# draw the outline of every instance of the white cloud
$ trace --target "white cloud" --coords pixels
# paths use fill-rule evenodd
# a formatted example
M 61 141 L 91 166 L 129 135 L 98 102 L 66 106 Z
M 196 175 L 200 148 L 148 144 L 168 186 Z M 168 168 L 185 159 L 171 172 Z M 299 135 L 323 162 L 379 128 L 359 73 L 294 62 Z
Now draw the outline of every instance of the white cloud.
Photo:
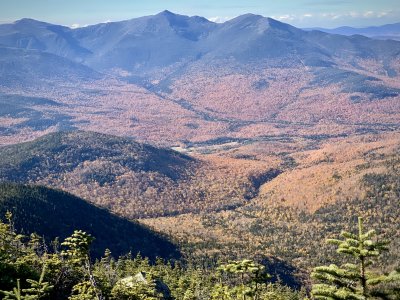
M 272 18 L 283 22 L 292 21 L 296 19 L 296 17 L 297 16 L 293 15 L 285 14 L 287 15 L 273 16 L 272 17 Z
M 331 20 L 346 19 L 369 18 L 380 18 L 385 17 L 389 15 L 389 12 L 377 12 L 373 11 L 357 12 L 353 11 L 348 13 L 340 14 L 328 13 L 324 13 L 317 15 L 313 16 L 315 17 L 319 17 L 326 18 Z M 307 15 L 303 15 L 304 18 Z M 300 19 L 302 18 L 297 18 Z
M 360 13 L 356 12 L 351 12 L 346 15 L 349 16 L 353 18 L 356 18 L 360 16 Z
M 75 29 L 81 27 L 80 24 L 76 23 L 73 24 L 69 26 L 69 27 L 73 29 Z
M 390 12 L 381 12 L 379 13 L 378 13 L 377 17 L 380 18 L 387 16 L 389 13 Z
M 209 21 L 217 23 L 223 23 L 231 19 L 232 19 L 232 17 L 222 16 L 214 16 L 216 17 L 212 17 L 208 18 Z
M 364 13 L 363 16 L 367 18 L 370 17 L 374 17 L 375 16 L 375 12 L 371 11 L 368 11 Z

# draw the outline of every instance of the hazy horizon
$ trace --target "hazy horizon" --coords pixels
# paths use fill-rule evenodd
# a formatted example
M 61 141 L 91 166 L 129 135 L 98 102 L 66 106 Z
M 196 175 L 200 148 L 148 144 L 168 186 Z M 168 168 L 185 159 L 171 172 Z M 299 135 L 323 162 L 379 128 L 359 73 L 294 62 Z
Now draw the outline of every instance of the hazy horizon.
M 23 18 L 30 18 L 42 21 L 73 27 L 81 27 L 93 24 L 130 19 L 148 15 L 154 15 L 164 10 L 168 10 L 177 14 L 193 16 L 194 15 L 201 16 L 215 22 L 223 22 L 243 14 L 250 13 L 262 15 L 302 28 L 314 27 L 333 28 L 344 26 L 360 27 L 377 26 L 400 22 L 400 11 L 393 0 L 383 0 L 378 3 L 374 1 L 348 0 L 333 1 L 329 0 L 305 0 L 297 1 L 283 0 L 278 3 L 267 3 L 258 0 L 242 1 L 237 0 L 231 1 L 222 0 L 217 5 L 208 0 L 200 2 L 194 1 L 184 1 L 172 0 L 167 5 L 164 1 L 156 0 L 145 4 L 122 0 L 110 2 L 102 0 L 88 0 L 84 2 L 75 0 L 66 2 L 62 1 L 36 0 L 33 5 L 30 0 L 9 0 L 0 2 L 0 23 L 10 23 Z

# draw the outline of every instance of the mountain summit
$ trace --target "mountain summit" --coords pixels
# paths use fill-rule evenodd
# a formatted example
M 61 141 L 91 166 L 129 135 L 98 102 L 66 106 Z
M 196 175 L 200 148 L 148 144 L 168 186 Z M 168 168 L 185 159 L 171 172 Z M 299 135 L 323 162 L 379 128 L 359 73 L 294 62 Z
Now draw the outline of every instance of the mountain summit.
M 400 87 L 397 78 L 399 74 L 400 42 L 389 40 L 376 40 L 361 35 L 347 36 L 317 31 L 306 31 L 273 19 L 253 14 L 246 14 L 223 23 L 215 23 L 198 16 L 186 16 L 164 11 L 157 14 L 118 22 L 103 23 L 76 29 L 25 19 L 15 23 L 0 25 L 0 85 L 9 89 L 3 93 L 10 96 L 10 88 L 20 93 L 22 88 L 43 86 L 49 88 L 40 97 L 54 99 L 65 104 L 78 106 L 83 110 L 65 109 L 60 114 L 64 122 L 69 115 L 68 128 L 83 128 L 85 123 L 96 124 L 89 130 L 97 130 L 98 126 L 111 123 L 120 128 L 118 134 L 138 137 L 148 141 L 168 140 L 168 143 L 206 140 L 216 138 L 246 137 L 255 133 L 260 134 L 274 126 L 288 126 L 293 123 L 313 126 L 322 122 L 338 123 L 342 132 L 355 126 L 374 126 L 384 119 L 397 126 L 396 110 Z M 72 89 L 84 86 L 92 91 L 73 93 L 63 85 L 70 85 Z M 115 116 L 121 114 L 121 108 L 113 103 L 124 105 L 126 121 L 116 120 Z M 12 127 L 25 128 L 26 121 Z M 96 119 L 107 115 L 107 119 Z M 53 110 L 50 115 L 57 116 Z M 111 130 L 109 125 L 104 130 Z
M 357 56 L 369 56 L 378 59 L 382 51 L 389 59 L 399 52 L 400 43 L 381 41 L 334 35 L 315 31 L 308 32 L 270 18 L 252 14 L 245 14 L 221 24 L 214 23 L 204 18 L 196 16 L 192 17 L 175 14 L 167 10 L 155 15 L 137 18 L 125 21 L 106 23 L 75 29 L 50 24 L 28 19 L 23 19 L 12 24 L 0 25 L 0 45 L 28 50 L 38 50 L 58 55 L 83 64 L 100 72 L 109 72 L 116 69 L 123 70 L 135 75 L 142 76 L 149 72 L 156 72 L 160 68 L 169 67 L 171 71 L 193 62 L 203 61 L 208 65 L 211 60 L 233 58 L 243 63 L 275 59 L 300 65 L 319 66 L 334 65 L 337 58 L 350 62 Z

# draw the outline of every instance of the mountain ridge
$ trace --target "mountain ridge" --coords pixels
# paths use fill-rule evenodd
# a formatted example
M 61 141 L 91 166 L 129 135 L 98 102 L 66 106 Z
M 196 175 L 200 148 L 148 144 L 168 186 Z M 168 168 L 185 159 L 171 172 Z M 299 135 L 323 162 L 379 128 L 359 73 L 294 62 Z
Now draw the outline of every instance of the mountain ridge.
M 273 19 L 253 14 L 244 14 L 223 23 L 215 23 L 201 17 L 195 16 L 191 17 L 175 14 L 169 11 L 164 11 L 157 14 L 115 22 L 95 24 L 85 27 L 73 29 L 30 19 L 23 19 L 10 24 L 0 25 L 0 44 L 8 46 L 16 46 L 27 49 L 33 49 L 50 52 L 84 64 L 99 71 L 107 72 L 111 69 L 120 68 L 133 73 L 145 72 L 156 68 L 171 67 L 175 64 L 187 63 L 191 61 L 201 61 L 203 57 L 208 57 L 207 64 L 211 59 L 222 58 L 232 56 L 244 62 L 290 56 L 298 57 L 309 65 L 308 56 L 314 56 L 322 61 L 331 60 L 338 55 L 329 48 L 321 48 L 321 43 L 331 39 L 330 35 L 306 31 Z M 371 55 L 378 56 L 372 41 L 343 36 L 335 37 L 336 43 L 340 42 L 344 49 L 333 49 L 342 52 L 349 48 L 355 49 L 355 44 L 372 50 Z M 25 23 L 34 24 L 28 28 L 18 29 L 16 25 Z M 400 49 L 400 44 L 391 44 L 390 48 Z M 382 42 L 378 47 L 382 48 L 388 47 Z M 7 31 L 15 31 L 12 37 Z M 363 55 L 362 51 L 354 55 Z M 160 44 L 164 45 L 161 50 Z
M 158 14 L 119 22 L 106 23 L 75 29 L 60 27 L 55 32 L 47 28 L 51 25 L 38 23 L 36 28 L 9 34 L 7 25 L 0 25 L 0 50 L 8 53 L 0 58 L 1 93 L 49 98 L 67 106 L 52 109 L 51 114 L 66 115 L 70 122 L 48 122 L 49 126 L 40 128 L 55 131 L 58 127 L 77 128 L 92 131 L 103 131 L 114 135 L 133 136 L 147 142 L 173 146 L 223 138 L 259 138 L 267 132 L 290 134 L 331 134 L 332 129 L 321 124 L 334 124 L 339 132 L 333 134 L 345 134 L 359 130 L 370 132 L 383 121 L 398 127 L 398 110 L 397 100 L 400 94 L 399 73 L 400 42 L 376 40 L 361 36 L 344 36 L 315 31 L 305 31 L 275 20 L 252 14 L 243 15 L 221 24 L 214 23 L 200 17 L 189 17 L 165 11 Z M 12 120 L 3 118 L 1 122 L 25 122 L 21 118 L 17 121 L 11 114 Z M 36 127 L 27 127 L 35 136 L 40 135 Z M 12 125 L 15 133 L 23 132 L 21 127 Z M 35 50 L 33 45 L 42 46 L 47 50 Z
M 342 26 L 335 28 L 330 29 L 326 28 L 319 27 L 309 28 L 305 28 L 305 30 L 315 30 L 322 31 L 328 33 L 346 35 L 361 35 L 372 38 L 381 39 L 389 39 L 400 40 L 400 22 L 396 22 L 398 23 L 394 23 L 377 26 L 360 27 Z
M 115 256 L 124 255 L 131 251 L 134 256 L 138 251 L 143 255 L 155 260 L 157 256 L 168 258 L 176 258 L 180 256 L 178 248 L 162 236 L 137 223 L 129 221 L 91 204 L 82 199 L 63 191 L 51 189 L 42 186 L 24 185 L 12 183 L 0 182 L 0 219 L 4 219 L 7 210 L 13 214 L 12 222 L 16 229 L 24 234 L 36 233 L 43 237 L 48 245 L 56 238 L 64 239 L 72 234 L 76 230 L 83 230 L 95 237 L 92 250 L 93 258 L 100 258 L 108 247 Z

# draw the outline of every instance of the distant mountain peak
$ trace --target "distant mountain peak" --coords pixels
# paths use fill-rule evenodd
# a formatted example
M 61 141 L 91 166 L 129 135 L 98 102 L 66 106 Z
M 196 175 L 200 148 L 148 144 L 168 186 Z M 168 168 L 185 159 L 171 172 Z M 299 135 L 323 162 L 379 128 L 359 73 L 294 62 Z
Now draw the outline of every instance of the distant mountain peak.
M 168 10 L 165 10 L 161 12 L 157 15 L 167 15 L 171 16 L 172 15 L 174 16 L 177 15 L 172 12 Z
M 294 27 L 288 24 L 278 21 L 274 19 L 265 17 L 260 15 L 252 14 L 244 14 L 228 21 L 222 24 L 225 28 L 229 28 L 232 30 L 243 30 L 245 29 L 249 31 L 249 34 L 254 34 L 258 35 L 266 33 L 264 32 L 277 31 L 288 32 L 293 34 L 297 34 L 301 33 L 301 30 Z
M 300 31 L 301 29 L 295 27 L 289 24 L 281 22 L 275 19 L 271 18 L 265 18 L 267 19 L 269 24 L 272 28 L 284 30 L 295 30 Z
M 13 23 L 14 27 L 19 29 L 20 30 L 32 30 L 36 29 L 53 28 L 62 28 L 67 29 L 68 27 L 61 25 L 57 25 L 50 23 L 33 19 L 31 18 L 23 18 L 19 20 L 18 20 Z
M 40 22 L 36 20 L 31 18 L 23 18 L 18 20 L 17 20 L 13 23 L 21 23 L 36 22 Z
M 168 19 L 171 20 L 181 18 L 188 19 L 191 17 L 184 15 L 176 14 L 168 10 L 165 10 L 155 15 L 157 17 L 163 17 Z
M 236 17 L 226 22 L 233 22 L 250 21 L 257 21 L 261 19 L 267 19 L 261 15 L 254 14 L 250 13 L 248 13 Z
M 19 25 L 50 25 L 50 24 L 45 22 L 36 20 L 31 18 L 22 18 L 22 19 L 15 21 L 14 24 Z
M 159 16 L 167 18 L 168 20 L 183 19 L 189 19 L 202 22 L 209 23 L 214 23 L 209 20 L 203 17 L 199 16 L 190 16 L 177 14 L 172 12 L 168 10 L 164 10 L 156 15 L 157 16 Z

